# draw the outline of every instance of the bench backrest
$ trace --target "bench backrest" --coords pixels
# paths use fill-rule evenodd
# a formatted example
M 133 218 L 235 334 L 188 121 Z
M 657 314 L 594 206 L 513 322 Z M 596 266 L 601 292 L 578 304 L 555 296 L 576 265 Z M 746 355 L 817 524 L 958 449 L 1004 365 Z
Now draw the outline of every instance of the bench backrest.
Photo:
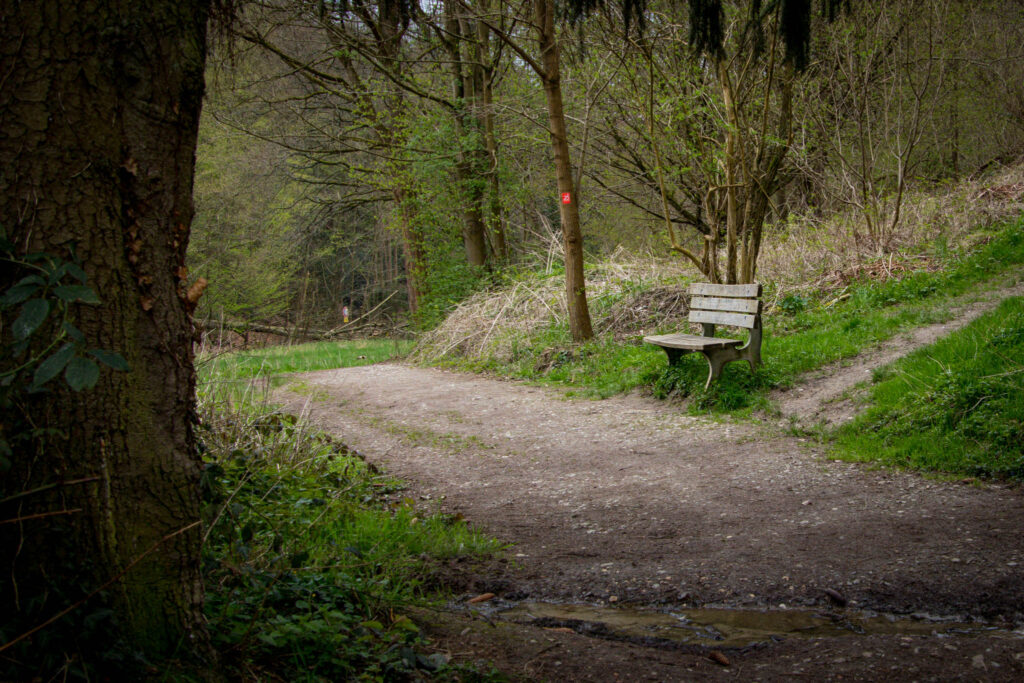
M 723 325 L 751 329 L 760 329 L 761 297 L 762 288 L 760 284 L 727 285 L 704 283 L 695 283 L 690 285 L 689 292 L 691 296 L 690 305 L 689 322 L 707 325 Z M 713 326 L 710 333 L 705 326 L 705 335 L 713 336 Z

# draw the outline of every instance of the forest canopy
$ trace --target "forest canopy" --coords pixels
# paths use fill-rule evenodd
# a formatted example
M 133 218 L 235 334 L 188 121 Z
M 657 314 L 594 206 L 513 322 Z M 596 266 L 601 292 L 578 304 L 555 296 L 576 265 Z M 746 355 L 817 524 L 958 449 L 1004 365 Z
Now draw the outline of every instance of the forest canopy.
M 248 6 L 240 15 L 236 48 L 214 60 L 200 139 L 196 226 L 189 266 L 212 283 L 201 316 L 297 324 L 328 330 L 340 321 L 343 307 L 366 311 L 385 300 L 391 316 L 409 312 L 416 327 L 431 327 L 456 303 L 513 264 L 528 265 L 554 249 L 573 269 L 618 247 L 676 254 L 700 277 L 723 282 L 754 281 L 763 241 L 785 230 L 787 221 L 849 215 L 844 236 L 867 256 L 899 249 L 904 197 L 1016 158 L 1024 147 L 1024 87 L 1019 80 L 1021 27 L 1013 4 L 918 1 L 902 3 L 713 2 L 628 4 L 553 5 L 551 25 L 545 25 L 543 2 L 512 6 L 496 0 L 371 4 L 281 1 Z M 582 279 L 566 291 L 570 299 L 582 290 Z

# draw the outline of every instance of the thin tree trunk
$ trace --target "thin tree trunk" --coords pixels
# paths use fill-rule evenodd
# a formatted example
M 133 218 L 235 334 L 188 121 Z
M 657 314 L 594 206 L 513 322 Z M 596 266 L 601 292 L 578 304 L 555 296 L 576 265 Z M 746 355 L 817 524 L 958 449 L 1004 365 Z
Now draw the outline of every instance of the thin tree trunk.
M 737 242 L 739 238 L 741 215 L 739 208 L 737 167 L 739 166 L 741 153 L 736 147 L 742 144 L 739 138 L 740 133 L 735 101 L 725 59 L 718 59 L 717 67 L 728 124 L 725 136 L 725 148 L 723 157 L 726 200 L 726 265 L 725 278 L 727 284 L 734 284 L 737 280 Z
M 482 84 L 482 119 L 487 160 L 486 175 L 490 190 L 490 197 L 488 217 L 496 257 L 500 260 L 507 260 L 509 255 L 505 214 L 501 199 L 501 188 L 498 158 L 498 147 L 494 129 L 493 96 L 491 88 L 492 70 L 486 70 Z
M 506 219 L 501 201 L 498 148 L 495 132 L 495 124 L 493 94 L 493 86 L 498 58 L 491 53 L 491 30 L 484 21 L 477 21 L 478 58 L 480 65 L 480 109 L 477 113 L 480 127 L 483 133 L 486 158 L 485 174 L 489 186 L 490 196 L 487 220 L 490 230 L 495 255 L 498 260 L 507 260 L 509 256 Z M 483 0 L 482 6 L 485 12 L 490 12 L 490 0 Z
M 559 197 L 568 195 L 569 201 L 560 201 L 560 211 L 565 257 L 567 303 L 571 335 L 575 341 L 583 341 L 594 337 L 586 296 L 583 263 L 582 238 L 578 207 L 578 198 L 574 187 L 560 83 L 559 49 L 555 39 L 554 10 L 553 0 L 535 0 L 535 17 L 538 33 L 541 62 L 544 72 L 541 77 L 548 105 L 549 123 Z
M 409 311 L 415 316 L 419 308 L 419 303 L 424 292 L 422 279 L 425 260 L 422 236 L 413 222 L 409 205 L 409 198 L 404 190 L 396 189 L 393 193 L 395 204 L 398 210 L 401 227 L 403 251 Z
M 472 266 L 486 266 L 487 253 L 483 212 L 483 181 L 476 176 L 480 171 L 478 163 L 474 163 L 479 157 L 477 150 L 466 147 L 467 139 L 475 128 L 476 120 L 473 112 L 477 107 L 475 101 L 478 97 L 475 86 L 472 61 L 464 59 L 463 45 L 470 33 L 467 27 L 467 20 L 461 16 L 462 10 L 450 1 L 444 5 L 447 36 L 445 42 L 449 54 L 452 83 L 452 96 L 455 107 L 453 115 L 459 139 L 458 157 L 455 169 L 457 183 L 462 203 L 463 225 L 462 232 L 467 261 Z M 478 145 L 479 141 L 474 139 L 471 144 Z

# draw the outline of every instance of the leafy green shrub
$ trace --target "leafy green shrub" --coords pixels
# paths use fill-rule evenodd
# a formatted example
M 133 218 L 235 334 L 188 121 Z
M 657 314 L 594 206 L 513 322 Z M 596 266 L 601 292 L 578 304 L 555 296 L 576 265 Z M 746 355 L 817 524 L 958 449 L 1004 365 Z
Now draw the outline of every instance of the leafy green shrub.
M 415 322 L 420 329 L 431 329 L 440 323 L 452 308 L 478 290 L 486 286 L 490 279 L 489 274 L 484 268 L 470 265 L 465 262 L 465 255 L 452 250 L 436 248 L 428 250 L 428 261 L 429 265 L 424 274 L 424 291 L 416 317 Z
M 0 345 L 0 408 L 13 417 L 0 424 L 0 472 L 9 470 L 13 444 L 30 438 L 38 433 L 29 420 L 23 420 L 21 403 L 32 395 L 50 390 L 49 383 L 62 374 L 65 385 L 76 392 L 92 388 L 99 379 L 101 363 L 117 371 L 128 371 L 128 364 L 120 354 L 88 345 L 83 334 L 74 323 L 74 305 L 100 305 L 100 299 L 89 284 L 87 276 L 72 251 L 70 261 L 41 251 L 15 257 L 15 248 L 0 229 L 0 264 L 24 275 L 0 294 L 0 330 L 9 325 L 10 338 Z
M 780 309 L 789 315 L 794 315 L 804 310 L 807 306 L 809 302 L 808 298 L 799 294 L 791 294 L 783 298 L 779 305 Z

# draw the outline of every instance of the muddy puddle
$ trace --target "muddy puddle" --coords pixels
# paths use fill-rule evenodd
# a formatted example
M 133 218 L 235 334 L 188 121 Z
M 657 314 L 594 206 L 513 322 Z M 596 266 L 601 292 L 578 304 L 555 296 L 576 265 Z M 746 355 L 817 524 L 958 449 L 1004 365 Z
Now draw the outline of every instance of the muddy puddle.
M 801 610 L 766 611 L 727 609 L 693 609 L 661 611 L 602 606 L 542 603 L 523 603 L 506 609 L 495 610 L 492 615 L 502 619 L 550 628 L 569 628 L 582 634 L 633 640 L 668 641 L 690 645 L 734 648 L 787 638 L 822 638 L 856 635 L 962 636 L 1001 632 L 1011 637 L 1021 637 L 1020 633 L 982 624 L 927 619 L 903 618 L 844 610 L 840 612 Z

